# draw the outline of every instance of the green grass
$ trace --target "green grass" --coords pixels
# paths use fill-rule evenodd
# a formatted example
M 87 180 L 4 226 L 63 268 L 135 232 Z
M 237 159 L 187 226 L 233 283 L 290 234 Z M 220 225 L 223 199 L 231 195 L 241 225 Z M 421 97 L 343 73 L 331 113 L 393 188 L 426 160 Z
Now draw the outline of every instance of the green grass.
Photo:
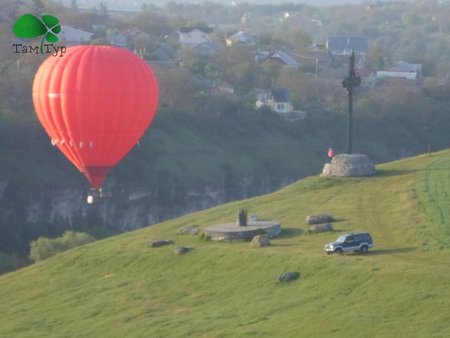
M 424 156 L 377 166 L 377 176 L 370 178 L 307 178 L 271 194 L 210 209 L 157 225 L 76 248 L 29 267 L 0 277 L 0 337 L 369 337 L 450 337 L 450 289 L 448 282 L 450 271 L 448 243 L 450 236 L 443 223 L 436 220 L 435 214 L 445 209 L 448 175 L 445 169 L 450 160 L 450 151 Z M 200 236 L 176 235 L 181 226 L 196 225 L 204 227 L 210 224 L 232 221 L 241 206 L 263 218 L 279 219 L 285 232 L 267 248 L 252 248 L 248 242 L 220 243 L 203 240 Z M 369 255 L 349 254 L 338 256 L 327 256 L 322 252 L 323 244 L 336 238 L 341 232 L 366 229 L 373 235 L 376 246 Z M 327 211 L 336 215 L 335 232 L 313 235 L 304 234 L 306 215 Z M 173 239 L 177 245 L 192 246 L 194 250 L 181 257 L 173 253 L 173 247 L 150 248 L 149 243 L 156 239 Z M 286 284 L 277 284 L 276 279 L 283 271 L 298 271 L 300 279 Z M 432 239 L 442 235 L 442 241 L 438 242 Z
M 440 247 L 450 247 L 450 210 L 449 206 L 450 190 L 450 158 L 444 157 L 431 162 L 422 173 L 417 185 L 417 190 L 419 199 L 433 227 L 427 228 L 427 232 L 433 239 L 439 243 Z

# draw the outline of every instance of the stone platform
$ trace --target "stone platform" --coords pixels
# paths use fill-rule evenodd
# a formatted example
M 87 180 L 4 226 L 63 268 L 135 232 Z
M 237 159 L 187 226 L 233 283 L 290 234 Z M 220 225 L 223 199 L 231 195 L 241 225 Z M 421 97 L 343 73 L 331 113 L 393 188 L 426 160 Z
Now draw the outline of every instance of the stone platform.
M 278 236 L 281 232 L 281 224 L 276 221 L 261 221 L 251 221 L 245 226 L 239 226 L 234 223 L 230 223 L 210 226 L 204 229 L 205 235 L 211 239 L 217 241 L 251 240 L 254 236 L 262 234 L 267 234 L 270 238 Z

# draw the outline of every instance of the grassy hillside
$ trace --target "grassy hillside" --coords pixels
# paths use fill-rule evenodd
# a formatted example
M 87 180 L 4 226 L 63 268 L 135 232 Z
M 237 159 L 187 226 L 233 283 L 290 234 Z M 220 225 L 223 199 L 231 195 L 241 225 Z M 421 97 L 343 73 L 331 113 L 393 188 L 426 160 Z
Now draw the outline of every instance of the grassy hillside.
M 447 283 L 450 276 L 449 223 L 444 212 L 450 190 L 450 151 L 377 166 L 378 174 L 372 178 L 330 178 L 312 177 L 298 182 L 270 195 L 225 205 L 74 249 L 32 266 L 0 277 L 0 337 L 349 337 L 450 337 L 450 288 Z M 176 235 L 181 226 L 206 226 L 214 223 L 232 221 L 239 207 L 245 207 L 262 217 L 280 220 L 284 229 L 281 237 L 273 240 L 269 248 L 251 248 L 247 242 L 219 243 L 203 240 L 200 236 Z M 370 230 L 377 247 L 367 255 L 352 254 L 327 256 L 322 251 L 323 244 L 334 239 L 341 233 L 353 230 Z M 318 212 L 331 212 L 340 220 L 335 224 L 336 232 L 316 235 L 303 234 L 306 215 Z M 151 248 L 148 243 L 157 239 L 173 239 L 177 245 L 191 246 L 195 249 L 183 256 L 176 255 L 171 247 Z M 300 279 L 286 284 L 276 284 L 277 277 L 284 271 L 299 271 Z

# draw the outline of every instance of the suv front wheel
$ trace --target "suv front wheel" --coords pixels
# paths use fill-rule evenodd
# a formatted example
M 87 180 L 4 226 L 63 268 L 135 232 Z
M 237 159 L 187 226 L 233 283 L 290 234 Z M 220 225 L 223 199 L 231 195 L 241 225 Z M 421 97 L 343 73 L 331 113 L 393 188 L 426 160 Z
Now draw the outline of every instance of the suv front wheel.
M 334 253 L 339 254 L 339 255 L 343 253 L 343 252 L 342 248 L 336 248 L 334 251 Z

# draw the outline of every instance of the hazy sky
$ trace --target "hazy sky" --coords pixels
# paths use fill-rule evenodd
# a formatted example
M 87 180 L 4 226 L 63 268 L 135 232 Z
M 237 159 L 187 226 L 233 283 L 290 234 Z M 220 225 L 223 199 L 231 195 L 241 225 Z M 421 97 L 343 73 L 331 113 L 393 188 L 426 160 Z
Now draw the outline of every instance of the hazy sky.
M 134 3 L 134 6 L 139 6 L 143 3 L 153 4 L 163 4 L 167 2 L 172 1 L 179 3 L 200 3 L 209 1 L 223 4 L 228 5 L 233 2 L 237 4 L 242 3 L 248 3 L 265 5 L 268 4 L 272 4 L 291 3 L 298 4 L 302 3 L 312 5 L 340 5 L 352 3 L 353 4 L 357 3 L 370 2 L 389 2 L 385 0 L 378 1 L 376 0 L 288 0 L 284 1 L 276 0 L 133 0 L 85 0 L 76 0 L 80 4 L 94 6 L 98 5 L 100 2 L 104 2 L 108 5 L 120 3 L 126 6 L 130 5 Z M 72 0 L 58 0 L 67 5 L 71 3 Z
M 196 3 L 213 2 L 225 5 L 240 4 L 247 3 L 264 5 L 271 4 L 293 3 L 296 4 L 305 4 L 313 6 L 320 6 L 341 5 L 350 4 L 367 3 L 390 2 L 395 1 L 410 2 L 415 0 L 74 0 L 82 7 L 88 7 L 97 6 L 102 2 L 106 3 L 109 8 L 129 8 L 140 9 L 143 3 L 154 4 L 158 6 L 164 6 L 167 2 L 172 1 L 179 3 L 192 4 Z M 73 0 L 58 0 L 66 6 L 70 6 Z

